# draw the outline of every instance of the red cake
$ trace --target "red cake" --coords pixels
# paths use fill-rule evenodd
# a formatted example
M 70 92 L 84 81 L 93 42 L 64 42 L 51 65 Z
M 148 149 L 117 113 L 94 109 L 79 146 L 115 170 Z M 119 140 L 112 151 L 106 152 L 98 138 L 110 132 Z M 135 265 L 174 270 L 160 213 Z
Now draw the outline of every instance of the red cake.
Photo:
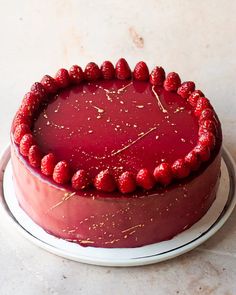
M 219 183 L 220 171 L 222 136 L 220 122 L 210 102 L 200 90 L 195 90 L 195 84 L 190 81 L 181 83 L 179 75 L 173 71 L 166 75 L 162 67 L 156 67 L 150 72 L 145 62 L 139 62 L 132 72 L 125 59 L 120 59 L 114 68 L 111 62 L 105 61 L 100 68 L 93 62 L 89 63 L 83 71 L 79 66 L 72 66 L 70 70 L 60 69 L 53 78 L 47 75 L 42 78 L 41 82 L 36 82 L 25 96 L 12 124 L 11 137 L 11 154 L 14 186 L 19 204 L 32 220 L 42 227 L 45 231 L 59 238 L 86 246 L 110 248 L 126 248 L 142 246 L 170 239 L 194 224 L 206 213 L 214 201 Z

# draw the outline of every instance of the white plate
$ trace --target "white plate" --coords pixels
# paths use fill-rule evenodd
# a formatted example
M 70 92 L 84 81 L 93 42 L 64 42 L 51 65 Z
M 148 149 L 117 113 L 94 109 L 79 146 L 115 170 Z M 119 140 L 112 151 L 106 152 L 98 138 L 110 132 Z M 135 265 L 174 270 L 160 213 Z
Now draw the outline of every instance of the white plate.
M 35 244 L 54 254 L 73 260 L 85 263 L 106 266 L 131 266 L 144 265 L 158 262 L 172 258 L 191 250 L 205 241 L 221 228 L 230 215 L 236 203 L 235 186 L 235 165 L 232 158 L 225 148 L 223 149 L 222 160 L 220 185 L 217 194 L 216 199 L 208 211 L 202 219 L 192 226 L 192 227 L 176 236 L 171 240 L 136 248 L 113 248 L 113 249 L 89 247 L 83 247 L 77 244 L 57 238 L 47 233 L 35 223 L 29 217 L 19 206 L 14 191 L 12 179 L 12 172 L 10 162 L 10 150 L 8 147 L 0 159 L 0 202 L 5 212 L 21 234 Z

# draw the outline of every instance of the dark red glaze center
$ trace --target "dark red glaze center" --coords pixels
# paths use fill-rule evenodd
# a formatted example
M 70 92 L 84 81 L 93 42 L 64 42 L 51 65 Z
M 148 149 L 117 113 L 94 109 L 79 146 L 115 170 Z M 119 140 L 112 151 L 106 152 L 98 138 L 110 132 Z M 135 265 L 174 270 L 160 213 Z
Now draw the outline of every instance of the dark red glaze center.
M 165 91 L 162 87 L 154 87 L 147 82 L 114 80 L 116 81 L 101 81 L 90 83 L 86 83 L 63 90 L 54 98 L 40 114 L 34 125 L 34 134 L 37 142 L 44 153 L 53 152 L 59 160 L 67 160 L 70 164 L 71 168 L 75 170 L 81 168 L 90 172 L 90 176 L 94 177 L 98 172 L 107 168 L 112 168 L 115 174 L 127 170 L 135 172 L 144 167 L 153 170 L 162 161 L 172 162 L 179 158 L 183 157 L 197 144 L 198 136 L 198 123 L 188 102 L 175 93 Z

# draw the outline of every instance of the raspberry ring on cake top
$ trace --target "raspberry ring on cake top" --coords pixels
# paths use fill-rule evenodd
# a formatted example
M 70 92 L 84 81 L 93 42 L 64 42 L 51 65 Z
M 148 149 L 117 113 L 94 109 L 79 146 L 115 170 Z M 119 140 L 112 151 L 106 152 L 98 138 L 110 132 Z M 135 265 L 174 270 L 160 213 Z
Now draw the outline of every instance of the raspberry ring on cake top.
M 20 204 L 30 217 L 47 231 L 59 237 L 77 242 L 81 244 L 100 247 L 135 247 L 168 239 L 192 225 L 204 215 L 214 200 L 219 179 L 222 138 L 220 122 L 210 102 L 200 90 L 195 90 L 195 83 L 190 81 L 181 83 L 179 75 L 173 71 L 166 75 L 163 67 L 156 67 L 150 72 L 144 61 L 138 62 L 132 72 L 125 59 L 121 58 L 114 67 L 111 62 L 105 61 L 100 68 L 94 62 L 90 62 L 83 71 L 78 65 L 72 66 L 69 71 L 61 68 L 53 78 L 47 74 L 40 82 L 34 83 L 30 91 L 25 96 L 12 124 L 12 155 L 15 189 Z M 134 232 L 125 234 L 128 228 L 134 228 Z

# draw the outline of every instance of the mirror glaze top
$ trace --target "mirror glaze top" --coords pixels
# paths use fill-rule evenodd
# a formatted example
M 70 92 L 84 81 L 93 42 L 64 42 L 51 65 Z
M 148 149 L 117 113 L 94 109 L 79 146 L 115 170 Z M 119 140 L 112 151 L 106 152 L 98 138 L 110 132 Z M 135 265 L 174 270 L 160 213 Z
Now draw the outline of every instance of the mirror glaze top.
M 174 92 L 167 92 L 162 87 L 152 86 L 149 82 L 114 80 L 111 81 L 85 82 L 60 91 L 42 111 L 36 120 L 33 127 L 33 134 L 39 146 L 44 153 L 53 152 L 57 158 L 67 160 L 73 170 L 84 168 L 93 178 L 99 171 L 109 168 L 113 170 L 114 174 L 119 174 L 123 171 L 137 172 L 140 168 L 146 168 L 152 170 L 160 163 L 164 161 L 171 162 L 186 155 L 198 142 L 198 119 L 193 115 L 193 110 L 187 101 Z

